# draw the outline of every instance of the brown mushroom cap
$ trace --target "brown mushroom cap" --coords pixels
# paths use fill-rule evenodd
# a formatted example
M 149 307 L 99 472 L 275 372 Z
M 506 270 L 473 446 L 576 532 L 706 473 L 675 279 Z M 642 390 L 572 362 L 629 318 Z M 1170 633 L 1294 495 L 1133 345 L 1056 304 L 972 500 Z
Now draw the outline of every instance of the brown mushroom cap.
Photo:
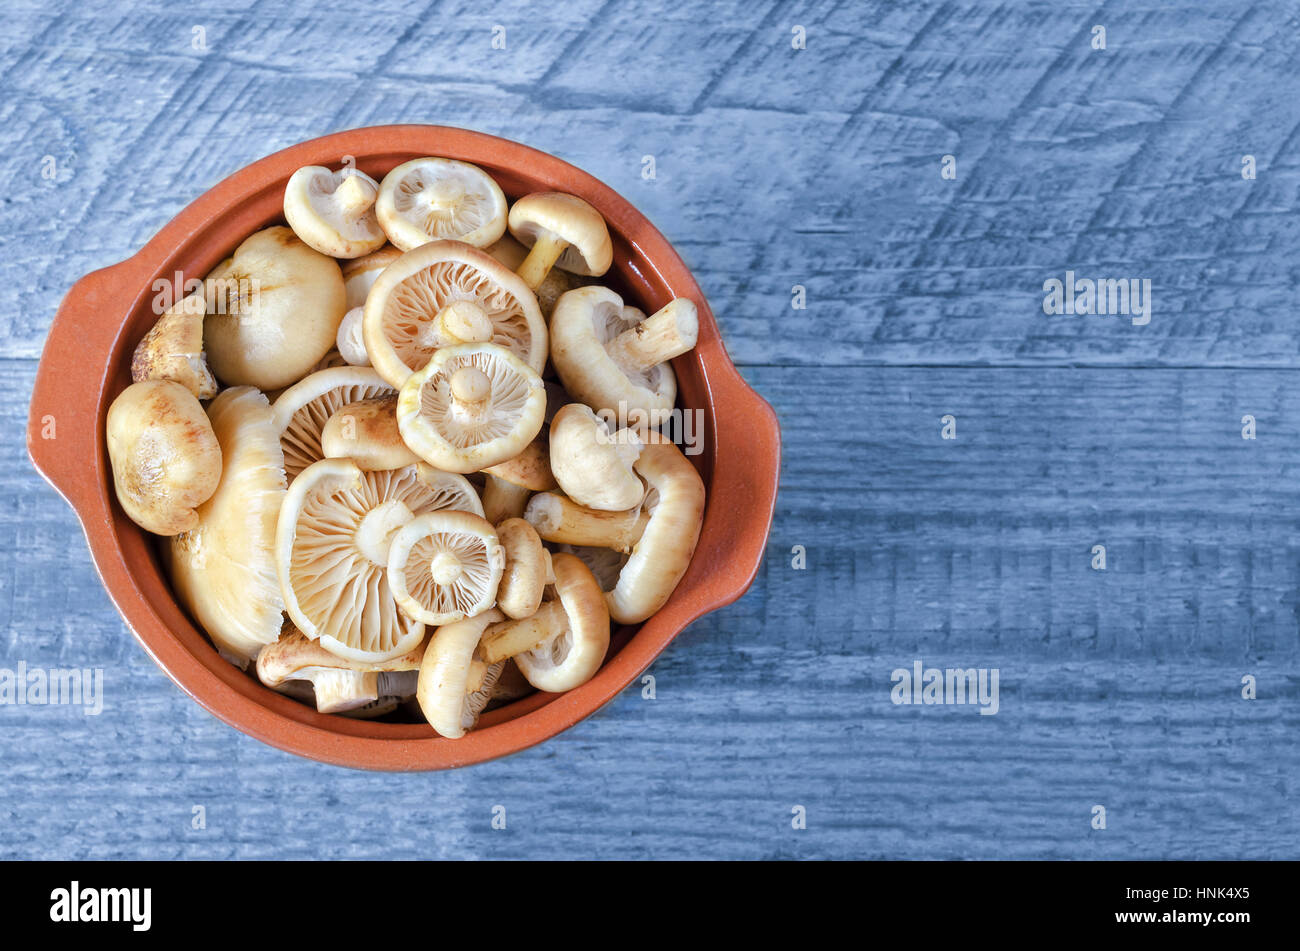
M 385 398 L 362 400 L 342 406 L 331 415 L 321 431 L 321 446 L 325 458 L 350 458 L 363 470 L 385 470 L 398 469 L 417 463 L 419 459 L 402 441 L 396 418 L 397 397 L 393 395 Z
M 196 292 L 184 298 L 163 313 L 134 351 L 131 370 L 134 383 L 157 379 L 171 380 L 184 386 L 200 400 L 212 399 L 218 388 L 203 351 L 204 294 Z

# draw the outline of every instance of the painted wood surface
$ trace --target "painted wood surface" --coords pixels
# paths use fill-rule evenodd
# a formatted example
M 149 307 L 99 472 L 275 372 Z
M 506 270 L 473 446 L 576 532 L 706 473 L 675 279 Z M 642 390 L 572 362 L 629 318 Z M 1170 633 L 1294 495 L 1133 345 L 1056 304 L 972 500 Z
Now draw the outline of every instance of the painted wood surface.
M 87 11 L 77 4 L 7 3 L 0 67 L 4 227 L 0 236 L 0 666 L 103 667 L 106 707 L 95 717 L 70 707 L 0 706 L 0 857 L 1298 857 L 1298 799 L 1300 399 L 1292 390 L 1300 357 L 1294 302 L 1300 246 L 1300 7 L 1292 3 L 1153 3 L 1130 9 L 1069 3 L 760 3 L 370 4 L 368 15 L 270 2 L 191 5 L 129 0 Z M 78 276 L 131 254 L 185 204 L 228 173 L 277 148 L 336 129 L 399 121 L 451 123 L 507 136 L 560 155 L 607 181 L 651 216 L 697 271 L 742 373 L 779 411 L 787 454 L 768 560 L 748 597 L 692 626 L 654 666 L 655 700 L 636 687 L 564 736 L 507 760 L 449 774 L 387 777 L 305 763 L 233 732 L 190 702 L 139 651 L 98 583 L 73 514 L 29 467 L 21 436 L 36 362 L 58 299 Z M 1078 275 L 1151 280 L 1151 320 L 1043 314 L 1044 281 Z M 925 665 L 1000 670 L 1000 708 L 894 705 L 891 671 Z M 1241 699 L 1244 676 L 1257 679 L 1258 700 Z M 1107 808 L 1107 829 L 1091 828 L 1094 806 Z M 506 807 L 507 829 L 490 827 L 495 805 Z M 792 807 L 806 808 L 807 829 L 792 829 Z

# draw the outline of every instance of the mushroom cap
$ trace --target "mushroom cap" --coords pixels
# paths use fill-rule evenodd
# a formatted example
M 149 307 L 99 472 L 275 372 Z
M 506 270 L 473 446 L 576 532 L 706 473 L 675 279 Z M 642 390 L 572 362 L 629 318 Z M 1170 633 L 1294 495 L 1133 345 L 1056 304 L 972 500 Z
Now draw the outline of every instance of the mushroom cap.
M 424 625 L 401 612 L 387 583 L 388 551 L 397 530 L 417 516 L 439 510 L 447 501 L 422 476 L 428 471 L 414 465 L 401 470 L 364 472 L 348 459 L 326 459 L 312 464 L 291 484 L 279 516 L 276 535 L 275 558 L 286 609 L 293 623 L 309 638 L 318 639 L 328 652 L 349 660 L 375 662 L 391 659 L 411 650 L 424 637 Z
M 457 241 L 434 241 L 406 253 L 382 272 L 367 297 L 363 321 L 364 343 L 372 365 L 390 383 L 399 387 L 410 374 L 424 367 L 435 351 L 446 346 L 487 341 L 510 350 L 540 375 L 546 361 L 549 335 L 535 297 L 520 278 L 482 250 Z M 441 316 L 446 312 L 470 319 L 469 325 L 449 330 Z M 456 335 L 458 331 L 480 339 L 470 341 Z
M 425 644 L 420 644 L 405 654 L 387 661 L 372 663 L 345 660 L 328 652 L 318 643 L 307 638 L 291 623 L 286 623 L 282 634 L 276 642 L 263 648 L 256 658 L 256 672 L 259 680 L 268 687 L 282 690 L 288 682 L 306 682 L 312 684 L 316 706 L 320 713 L 336 713 L 360 709 L 379 700 L 382 695 L 380 687 L 380 672 L 418 671 Z
M 646 620 L 664 605 L 688 568 L 699 537 L 705 503 L 705 489 L 698 472 L 675 445 L 661 438 L 647 442 L 634 468 L 648 486 L 646 506 L 650 514 L 649 521 L 619 576 L 617 586 L 607 595 L 611 617 L 620 624 L 635 624 Z
M 605 422 L 583 403 L 570 403 L 561 409 L 552 420 L 550 430 L 551 465 L 556 481 L 570 499 L 589 508 L 607 511 L 623 511 L 641 505 L 646 489 L 632 467 L 641 450 L 642 442 L 633 430 L 623 429 L 611 434 Z
M 107 413 L 106 440 L 117 498 L 129 517 L 138 525 L 158 535 L 173 536 L 196 527 L 200 519 L 196 509 L 216 492 L 222 473 L 222 451 L 207 415 L 193 393 L 179 383 L 160 379 L 130 384 L 112 403 Z
M 346 364 L 356 366 L 370 366 L 369 358 L 365 348 L 363 333 L 363 325 L 364 307 L 358 306 L 347 311 L 340 323 L 336 336 L 336 345 L 339 355 Z
M 226 389 L 208 407 L 208 418 L 221 449 L 224 464 L 217 490 L 198 510 L 198 526 L 170 540 L 168 562 L 174 591 L 224 655 L 242 668 L 265 645 L 279 639 L 284 604 L 274 558 L 277 517 L 285 496 L 283 456 L 266 397 L 251 386 Z
M 347 309 L 363 308 L 369 292 L 375 281 L 386 267 L 402 255 L 402 251 L 390 245 L 386 245 L 378 250 L 359 258 L 343 261 L 340 266 L 345 286 L 346 302 Z
M 162 314 L 134 351 L 131 369 L 133 382 L 142 382 L 155 379 L 171 380 L 184 386 L 200 400 L 212 399 L 219 388 L 208 365 L 203 350 L 204 295 L 196 291 L 175 304 Z
M 501 613 L 493 609 L 471 618 L 441 626 L 434 632 L 425 651 L 420 668 L 417 692 L 419 706 L 433 729 L 442 736 L 453 739 L 461 737 L 473 727 L 481 711 L 491 698 L 494 687 L 504 665 L 500 663 L 489 666 L 478 689 L 472 692 L 468 688 L 472 666 L 478 658 L 479 642 L 487 625 L 502 619 Z
M 345 311 L 346 296 L 338 263 L 308 246 L 287 227 L 277 226 L 256 232 L 239 245 L 232 257 L 205 278 L 206 312 L 204 334 L 209 363 L 216 376 L 227 385 L 252 385 L 267 391 L 284 387 L 303 377 L 334 345 L 338 327 Z
M 345 405 L 334 412 L 321 430 L 320 440 L 324 458 L 350 458 L 363 470 L 392 470 L 419 463 L 419 459 L 402 441 L 396 418 L 397 397 L 393 396 L 359 401 Z
M 410 376 L 400 390 L 396 417 L 405 443 L 429 464 L 449 472 L 472 473 L 516 457 L 538 435 L 544 419 L 545 391 L 539 375 L 509 351 L 490 343 L 443 348 L 437 351 L 424 369 Z M 460 386 L 466 380 L 475 387 L 472 393 L 461 393 Z
M 396 389 L 388 384 L 371 368 L 355 367 L 336 367 L 312 373 L 280 394 L 273 405 L 275 430 L 280 439 L 283 450 L 286 476 L 291 482 L 307 465 L 326 457 L 321 442 L 322 432 L 329 418 L 344 406 L 361 401 L 396 396 Z
M 316 251 L 336 258 L 355 259 L 376 251 L 387 241 L 375 214 L 375 201 L 380 187 L 373 178 L 354 168 L 345 168 L 336 172 L 321 166 L 307 166 L 298 169 L 288 180 L 283 201 L 284 216 L 296 235 Z
M 501 463 L 485 468 L 484 473 L 514 485 L 534 491 L 545 491 L 555 488 L 557 484 L 551 468 L 549 450 L 545 440 L 539 436 L 531 441 L 519 454 Z
M 428 625 L 446 624 L 479 614 L 494 606 L 505 559 L 496 532 L 484 518 L 468 512 L 444 510 L 419 515 L 404 525 L 392 536 L 387 566 L 388 586 L 401 609 L 410 617 Z
M 381 184 L 376 209 L 380 224 L 394 245 L 405 251 L 435 240 L 454 239 L 478 247 L 485 247 L 497 241 L 505 231 L 507 208 L 505 196 L 495 181 L 481 169 L 469 163 L 438 157 L 423 157 L 404 162 L 388 173 Z
M 552 576 L 550 557 L 535 529 L 523 518 L 510 518 L 498 525 L 496 530 L 504 555 L 504 566 L 497 592 L 497 606 L 508 618 L 521 619 L 536 613 L 541 602 L 545 587 Z
M 565 626 L 538 648 L 515 655 L 514 659 L 520 670 L 532 685 L 546 692 L 563 692 L 574 688 L 591 679 L 602 663 L 609 646 L 610 617 L 604 592 L 586 565 L 574 555 L 556 552 L 552 557 L 556 594 L 564 609 Z
M 508 223 L 511 234 L 524 245 L 531 248 L 542 235 L 555 236 L 569 245 L 555 262 L 558 267 L 575 274 L 591 276 L 603 275 L 612 264 L 612 245 L 605 221 L 597 210 L 581 198 L 561 192 L 539 192 L 520 197 L 510 209 Z
M 564 294 L 557 303 L 550 322 L 551 359 L 565 387 L 574 399 L 595 409 L 629 414 L 633 411 L 666 412 L 672 410 L 676 396 L 676 380 L 670 364 L 661 363 L 643 371 L 621 367 L 607 352 L 606 346 L 623 332 L 645 320 L 645 314 L 634 308 L 625 308 L 618 294 L 607 288 L 593 285 L 575 289 Z

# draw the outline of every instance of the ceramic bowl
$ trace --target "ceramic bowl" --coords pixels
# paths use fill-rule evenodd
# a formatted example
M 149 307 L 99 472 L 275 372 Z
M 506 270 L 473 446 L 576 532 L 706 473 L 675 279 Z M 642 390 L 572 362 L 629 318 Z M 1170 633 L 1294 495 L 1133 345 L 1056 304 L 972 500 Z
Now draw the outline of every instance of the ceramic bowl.
M 728 357 L 703 292 L 669 242 L 627 201 L 604 184 L 558 158 L 501 138 L 454 128 L 413 125 L 364 128 L 334 134 L 285 149 L 240 170 L 194 201 L 131 258 L 83 277 L 69 290 L 54 319 L 35 380 L 28 430 L 28 449 L 36 467 L 76 510 L 102 583 L 140 644 L 177 685 L 216 716 L 240 731 L 286 751 L 331 764 L 382 770 L 430 770 L 462 766 L 506 755 L 544 741 L 592 714 L 632 683 L 689 623 L 741 597 L 756 576 L 770 528 L 779 474 L 779 429 L 772 408 L 746 385 Z M 616 630 L 604 666 L 590 682 L 565 694 L 536 694 L 485 714 L 476 730 L 458 741 L 440 738 L 426 725 L 357 720 L 321 714 L 269 689 L 223 660 L 174 597 L 160 562 L 155 539 L 130 521 L 116 502 L 104 437 L 106 409 L 129 383 L 132 350 L 157 318 L 152 308 L 155 281 L 204 276 L 252 232 L 282 221 L 282 197 L 289 175 L 306 164 L 338 167 L 347 155 L 376 180 L 401 162 L 425 155 L 445 156 L 477 164 L 496 178 L 510 200 L 539 189 L 577 194 L 598 209 L 608 223 L 615 251 L 609 280 L 650 313 L 674 297 L 687 297 L 699 304 L 699 346 L 674 362 L 682 408 L 704 412 L 703 453 L 691 457 L 707 485 L 708 499 L 700 540 L 690 568 L 666 606 L 643 625 Z M 46 439 L 48 417 L 54 417 L 56 438 Z

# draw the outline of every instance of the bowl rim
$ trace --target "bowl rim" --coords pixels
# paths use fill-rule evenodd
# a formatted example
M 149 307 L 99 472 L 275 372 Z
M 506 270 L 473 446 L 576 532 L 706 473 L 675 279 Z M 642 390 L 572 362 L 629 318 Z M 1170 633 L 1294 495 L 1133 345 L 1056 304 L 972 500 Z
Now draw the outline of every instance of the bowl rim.
M 68 291 L 51 325 L 34 384 L 27 435 L 28 451 L 37 470 L 69 503 L 81 522 L 100 580 L 137 641 L 174 683 L 222 722 L 269 745 L 312 760 L 361 769 L 400 771 L 454 768 L 500 758 L 543 742 L 602 708 L 639 676 L 689 623 L 742 597 L 756 578 L 772 525 L 780 468 L 780 430 L 774 410 L 746 384 L 727 354 L 710 307 L 692 273 L 665 237 L 631 203 L 598 179 L 557 157 L 504 138 L 449 126 L 408 124 L 364 127 L 332 133 L 279 150 L 236 171 L 188 204 L 132 257 L 84 276 Z M 244 209 L 303 165 L 338 165 L 343 156 L 353 156 L 359 165 L 401 161 L 422 154 L 447 156 L 490 168 L 527 166 L 527 175 L 584 198 L 603 212 L 611 230 L 632 252 L 624 262 L 647 297 L 656 286 L 697 301 L 700 319 L 700 345 L 683 359 L 698 365 L 706 412 L 716 424 L 719 405 L 746 426 L 711 426 L 711 471 L 706 479 L 708 501 L 699 546 L 686 576 L 668 603 L 633 634 L 625 631 L 595 677 L 566 694 L 536 694 L 502 708 L 510 718 L 485 717 L 482 726 L 456 741 L 436 736 L 377 737 L 357 721 L 317 714 L 288 716 L 276 701 L 302 707 L 256 683 L 210 650 L 222 668 L 187 648 L 137 584 L 114 527 L 122 517 L 112 493 L 103 436 L 104 414 L 118 391 L 119 359 L 131 318 L 148 295 L 153 279 L 217 225 L 233 230 Z M 243 237 L 266 225 L 264 217 L 250 214 Z M 67 405 L 94 405 L 96 413 L 61 413 Z

